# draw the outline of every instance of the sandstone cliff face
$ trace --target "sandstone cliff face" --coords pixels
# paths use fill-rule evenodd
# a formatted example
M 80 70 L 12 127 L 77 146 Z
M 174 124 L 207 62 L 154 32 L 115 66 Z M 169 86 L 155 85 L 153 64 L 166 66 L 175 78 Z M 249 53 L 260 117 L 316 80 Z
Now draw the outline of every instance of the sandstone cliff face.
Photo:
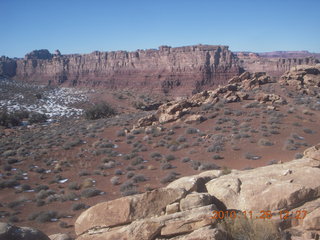
M 240 70 L 235 58 L 226 46 L 197 45 L 193 46 L 173 48 L 166 46 L 162 46 L 157 50 L 138 50 L 134 52 L 119 51 L 113 52 L 96 52 L 81 55 L 75 54 L 71 55 L 49 54 L 44 50 L 30 53 L 23 59 L 16 60 L 17 65 L 15 79 L 44 84 L 51 84 L 56 85 L 64 83 L 66 85 L 82 85 L 95 86 L 100 85 L 113 88 L 132 87 L 140 88 L 143 87 L 149 87 L 167 92 L 173 89 L 182 89 L 188 92 L 195 90 L 200 90 L 204 86 L 222 83 L 233 76 L 239 74 Z
M 272 57 L 279 55 L 266 54 L 265 52 L 263 56 L 253 53 L 237 53 L 237 58 L 238 56 L 240 66 L 247 71 L 252 72 L 265 72 L 273 77 L 279 77 L 287 71 L 289 71 L 292 67 L 300 65 L 313 65 L 319 62 L 319 60 L 313 56 L 306 56 L 301 53 L 302 57 L 298 57 L 298 53 L 295 55 L 290 55 L 290 54 L 282 56 L 291 56 L 289 57 Z

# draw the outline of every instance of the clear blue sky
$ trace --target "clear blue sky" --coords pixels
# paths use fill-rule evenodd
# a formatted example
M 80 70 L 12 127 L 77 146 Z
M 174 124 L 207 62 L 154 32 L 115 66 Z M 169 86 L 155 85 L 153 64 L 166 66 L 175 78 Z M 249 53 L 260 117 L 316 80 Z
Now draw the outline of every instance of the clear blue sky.
M 232 51 L 252 51 L 259 52 L 279 50 L 308 50 L 312 52 L 320 52 L 320 0 L 198 0 L 0 0 L 0 33 L 0 54 L 12 57 L 23 57 L 26 53 L 36 49 L 47 49 L 51 52 L 58 48 L 63 54 L 72 53 L 89 53 L 95 50 L 103 51 L 118 50 L 131 50 L 151 48 L 156 48 L 161 45 L 180 46 L 198 44 L 214 44 L 229 45 Z

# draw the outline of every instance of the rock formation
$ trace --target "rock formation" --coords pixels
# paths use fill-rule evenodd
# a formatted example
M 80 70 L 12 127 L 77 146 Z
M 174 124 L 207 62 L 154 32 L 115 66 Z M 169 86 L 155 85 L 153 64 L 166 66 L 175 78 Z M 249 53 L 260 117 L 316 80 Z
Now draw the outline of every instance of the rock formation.
M 190 94 L 193 91 L 199 91 L 202 87 L 222 83 L 233 76 L 240 73 L 240 69 L 233 54 L 229 51 L 227 46 L 198 45 L 192 46 L 172 48 L 167 46 L 161 46 L 158 51 L 154 49 L 144 50 L 138 50 L 134 52 L 121 51 L 109 52 L 100 52 L 96 51 L 90 54 L 83 54 L 61 55 L 60 51 L 56 51 L 55 54 L 50 54 L 48 50 L 40 50 L 34 51 L 26 55 L 24 59 L 20 59 L 16 60 L 16 69 L 14 78 L 18 80 L 22 80 L 35 83 L 56 85 L 63 84 L 70 86 L 79 85 L 95 86 L 99 85 L 114 88 L 131 87 L 142 88 L 146 87 L 167 92 L 173 89 L 179 89 Z
M 237 215 L 237 219 L 244 216 L 245 210 L 257 221 L 261 221 L 265 227 L 271 224 L 275 226 L 274 233 L 267 231 L 260 233 L 266 235 L 277 234 L 278 228 L 292 235 L 292 239 L 318 239 L 320 230 L 320 181 L 320 144 L 306 150 L 303 158 L 282 164 L 281 163 L 250 170 L 233 170 L 229 172 L 222 170 L 212 170 L 188 177 L 181 178 L 171 183 L 167 187 L 140 194 L 100 203 L 83 212 L 76 221 L 75 228 L 77 240 L 140 239 L 150 240 L 155 239 L 165 239 L 184 240 L 199 239 L 203 240 L 216 239 L 231 239 L 228 228 L 224 228 L 214 216 L 215 211 L 221 211 L 225 214 L 232 212 Z M 228 219 L 233 225 L 236 219 Z M 227 221 L 227 216 L 219 218 Z M 279 239 L 279 235 L 275 235 L 273 239 Z M 266 212 L 272 214 L 264 216 Z
M 198 92 L 214 85 L 224 83 L 230 78 L 239 74 L 244 70 L 252 72 L 265 72 L 273 77 L 278 77 L 294 66 L 303 64 L 310 65 L 317 63 L 319 55 L 305 52 L 280 52 L 259 54 L 238 52 L 234 55 L 226 46 L 201 45 L 178 47 L 160 46 L 159 49 L 139 50 L 132 52 L 122 51 L 102 52 L 96 51 L 89 54 L 78 54 L 62 55 L 58 49 L 52 55 L 47 49 L 37 50 L 27 53 L 24 59 L 12 59 L 4 57 L 0 57 L 0 76 L 8 77 L 33 83 L 72 86 L 102 86 L 110 88 L 121 88 L 126 87 L 140 89 L 146 88 L 155 91 L 169 92 L 180 96 Z
M 225 101 L 226 103 L 239 102 L 248 99 L 249 96 L 247 92 L 253 89 L 258 88 L 262 85 L 272 82 L 271 78 L 265 73 L 260 72 L 252 74 L 248 72 L 243 72 L 240 76 L 236 76 L 230 79 L 226 85 L 220 86 L 213 90 L 206 90 L 194 95 L 190 98 L 166 103 L 160 106 L 157 111 L 153 114 L 140 119 L 135 127 L 137 128 L 159 123 L 161 124 L 180 120 L 184 115 L 188 115 L 193 107 L 198 107 L 205 104 L 214 104 L 220 101 Z M 272 104 L 285 104 L 286 100 L 275 94 L 266 94 L 262 93 L 258 96 L 256 96 L 258 101 L 265 102 L 269 102 Z M 192 116 L 188 116 L 185 122 L 194 122 L 195 120 L 200 122 L 204 120 L 200 115 L 193 115 Z
M 305 94 L 316 96 L 318 95 L 320 98 L 319 94 L 320 86 L 320 64 L 316 64 L 318 65 L 310 66 L 302 65 L 291 68 L 291 70 L 287 72 L 281 77 L 280 82 L 283 85 L 293 87 L 295 91 L 299 91 L 300 93 Z
M 50 238 L 40 231 L 32 228 L 26 227 L 19 227 L 6 223 L 0 222 L 0 240 L 50 240 Z
M 291 52 L 267 53 L 260 54 L 252 53 L 247 53 L 239 52 L 236 54 L 239 60 L 239 65 L 247 71 L 252 72 L 264 72 L 268 73 L 271 77 L 280 77 L 284 73 L 289 70 L 293 67 L 299 65 L 313 65 L 319 62 L 318 55 L 312 55 L 311 52 L 308 56 L 305 52 L 294 52 L 294 54 L 288 54 Z

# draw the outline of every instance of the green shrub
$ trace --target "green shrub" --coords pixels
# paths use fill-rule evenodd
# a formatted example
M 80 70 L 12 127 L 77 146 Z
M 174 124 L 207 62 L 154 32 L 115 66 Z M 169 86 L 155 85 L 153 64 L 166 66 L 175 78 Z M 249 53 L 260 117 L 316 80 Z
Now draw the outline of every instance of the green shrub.
M 115 111 L 110 105 L 104 102 L 103 102 L 92 106 L 85 111 L 85 115 L 86 119 L 92 120 L 97 119 L 114 116 L 116 112 Z

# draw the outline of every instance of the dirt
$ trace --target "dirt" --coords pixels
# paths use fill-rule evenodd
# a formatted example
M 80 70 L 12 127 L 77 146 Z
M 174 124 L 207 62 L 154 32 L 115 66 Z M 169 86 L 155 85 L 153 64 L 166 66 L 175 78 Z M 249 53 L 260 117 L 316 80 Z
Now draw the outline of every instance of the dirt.
M 277 106 L 277 110 L 267 110 L 268 104 L 260 103 L 255 108 L 245 108 L 246 104 L 255 102 L 255 100 L 233 103 L 218 103 L 208 108 L 200 107 L 191 110 L 195 113 L 202 115 L 208 119 L 202 123 L 186 124 L 182 120 L 156 126 L 153 133 L 147 133 L 142 129 L 136 132 L 132 131 L 122 136 L 118 136 L 118 132 L 125 129 L 130 130 L 139 118 L 151 113 L 136 109 L 131 103 L 137 99 L 137 93 L 125 92 L 97 92 L 89 96 L 92 102 L 107 101 L 116 108 L 118 115 L 107 119 L 87 120 L 82 117 L 65 119 L 52 124 L 27 126 L 8 129 L 0 128 L 0 158 L 1 164 L 0 211 L 1 221 L 11 221 L 20 226 L 28 226 L 37 228 L 49 235 L 60 232 L 68 233 L 74 236 L 73 224 L 83 209 L 74 211 L 71 206 L 76 203 L 83 203 L 87 206 L 92 206 L 100 202 L 111 200 L 123 196 L 123 193 L 142 192 L 167 185 L 161 182 L 168 173 L 174 172 L 177 177 L 192 175 L 207 168 L 244 169 L 257 167 L 275 163 L 290 161 L 302 153 L 306 148 L 319 142 L 319 123 L 320 111 L 309 109 L 310 103 L 298 105 L 287 94 L 293 90 L 280 87 L 276 82 L 263 87 L 258 91 L 273 92 L 284 97 L 289 104 Z M 41 200 L 38 192 L 18 191 L 22 184 L 28 184 L 33 191 L 40 185 L 45 185 L 56 193 Z M 128 172 L 144 176 L 144 181 L 134 183 L 135 187 L 126 191 L 120 192 L 121 184 L 129 181 Z M 31 215 L 42 211 L 56 211 L 61 215 L 45 221 L 30 220 Z M 91 187 L 73 190 L 68 187 L 71 182 L 82 184 L 87 177 L 96 181 Z M 99 195 L 87 198 L 80 195 L 87 188 L 95 188 L 101 191 Z M 15 179 L 20 183 L 15 187 L 3 187 L 3 182 Z M 100 167 L 108 161 L 114 161 L 114 167 L 105 169 Z M 77 200 L 63 200 L 71 193 L 75 194 Z M 110 182 L 115 176 L 119 177 L 120 184 L 115 185 Z M 163 171 L 162 166 L 166 163 L 172 164 L 172 168 Z M 189 128 L 197 128 L 198 132 L 191 134 L 187 133 Z M 208 149 L 217 143 L 222 151 L 214 152 L 217 148 Z M 135 153 L 136 157 L 126 160 L 124 156 Z M 165 97 L 157 96 L 156 101 L 168 101 Z M 163 156 L 159 159 L 151 157 L 155 153 L 159 153 Z M 152 96 L 142 96 L 143 101 L 148 103 L 148 97 L 152 100 Z M 248 155 L 259 158 L 255 160 L 246 159 Z M 143 161 L 136 165 L 137 157 L 141 157 Z M 45 202 L 43 206 L 37 206 L 40 200 Z M 63 183 L 56 182 L 57 180 L 69 179 Z M 214 159 L 213 155 L 218 155 L 223 159 Z M 313 103 L 317 103 L 319 99 L 312 99 Z M 173 155 L 175 159 L 171 160 L 169 155 Z M 61 228 L 61 221 L 66 223 Z M 184 163 L 186 157 L 191 159 Z M 209 118 L 215 113 L 215 118 Z M 265 146 L 263 140 L 268 142 Z M 19 180 L 24 177 L 28 179 Z

